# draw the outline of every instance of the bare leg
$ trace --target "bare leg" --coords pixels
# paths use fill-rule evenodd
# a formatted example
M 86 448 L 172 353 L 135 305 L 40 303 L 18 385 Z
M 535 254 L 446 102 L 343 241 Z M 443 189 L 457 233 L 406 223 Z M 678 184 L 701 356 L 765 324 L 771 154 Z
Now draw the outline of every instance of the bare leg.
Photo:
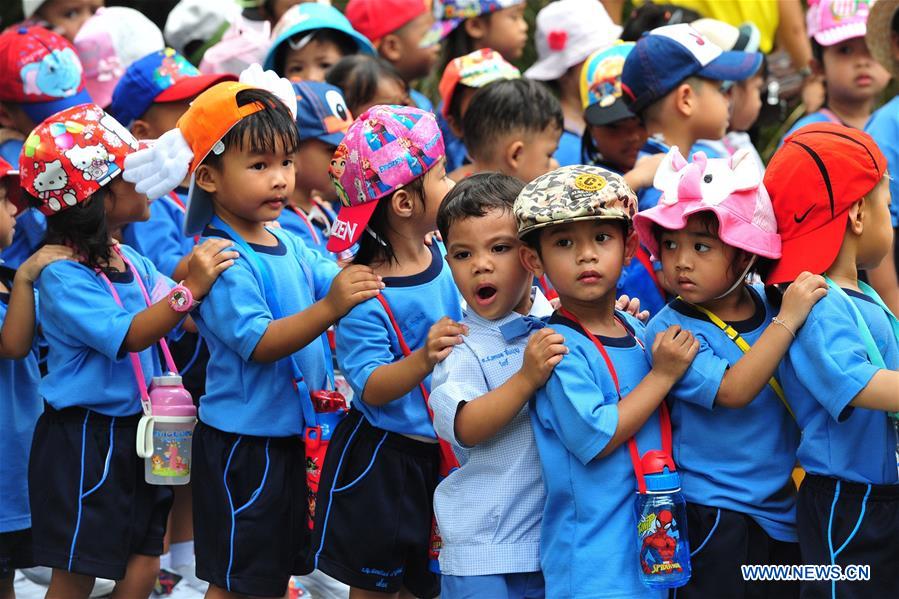
M 184 542 L 192 541 L 194 537 L 193 528 L 192 499 L 192 493 L 191 484 L 185 485 L 176 485 L 173 487 L 174 493 L 174 499 L 172 508 L 170 514 L 170 543 L 174 544 Z
M 231 592 L 221 588 L 211 583 L 206 593 L 204 599 L 253 599 L 252 596 Z M 283 599 L 287 599 L 289 593 L 285 592 Z
M 15 595 L 14 582 L 15 574 L 13 571 L 12 575 L 6 578 L 0 578 L 0 599 L 15 599 Z
M 112 599 L 145 599 L 152 593 L 159 570 L 159 557 L 134 554 L 129 558 L 125 578 L 118 581 L 112 594 Z
M 87 599 L 93 587 L 95 581 L 95 577 L 69 572 L 64 570 L 53 568 L 51 581 L 44 599 Z
M 359 588 L 351 587 L 349 597 L 351 599 L 398 599 L 401 594 L 399 593 L 384 593 L 360 589 Z

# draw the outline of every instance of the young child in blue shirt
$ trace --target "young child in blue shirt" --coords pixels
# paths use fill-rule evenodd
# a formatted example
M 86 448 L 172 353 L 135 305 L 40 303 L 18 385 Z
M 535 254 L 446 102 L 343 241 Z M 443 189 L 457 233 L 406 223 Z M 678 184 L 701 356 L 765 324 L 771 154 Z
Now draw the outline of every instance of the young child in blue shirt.
M 0 328 L 0 395 L 5 398 L 0 404 L 0 424 L 5 432 L 0 439 L 0 452 L 5 457 L 0 466 L 0 476 L 5 482 L 4 492 L 0 497 L 0 597 L 14 596 L 13 582 L 16 569 L 34 566 L 31 547 L 31 520 L 28 499 L 27 469 L 32 435 L 43 406 L 38 390 L 40 376 L 35 338 L 35 304 L 34 281 L 46 265 L 55 260 L 72 257 L 72 250 L 61 246 L 45 246 L 30 256 L 15 270 L 2 265 L 2 250 L 11 244 L 15 226 L 15 216 L 27 206 L 21 199 L 18 172 L 0 157 Z
M 151 262 L 129 247 L 117 245 L 110 233 L 123 225 L 149 217 L 147 198 L 121 177 L 125 158 L 137 148 L 137 140 L 120 124 L 96 105 L 84 104 L 53 115 L 32 131 L 20 162 L 22 187 L 29 204 L 47 216 L 48 242 L 70 246 L 80 261 L 61 261 L 48 265 L 38 278 L 39 318 L 48 346 L 48 372 L 39 385 L 46 406 L 36 425 L 29 464 L 29 486 L 35 563 L 54 568 L 48 596 L 87 597 L 97 577 L 117 580 L 116 593 L 125 596 L 146 596 L 151 592 L 158 570 L 171 494 L 171 489 L 144 482 L 144 462 L 134 451 L 138 420 L 141 415 L 141 388 L 161 373 L 154 345 L 186 316 L 194 298 L 202 298 L 218 275 L 232 264 L 233 252 L 222 251 L 227 244 L 214 241 L 194 249 L 185 280 L 170 291 L 175 283 L 157 271 Z M 106 158 L 86 162 L 79 157 L 86 152 Z
M 559 295 L 560 306 L 548 324 L 564 337 L 568 350 L 532 403 L 531 416 L 547 492 L 543 518 L 540 552 L 547 597 L 662 597 L 664 592 L 650 589 L 641 582 L 634 509 L 636 478 L 626 441 L 633 436 L 641 453 L 662 446 L 657 408 L 698 352 L 699 344 L 690 333 L 673 325 L 652 342 L 653 365 L 650 369 L 643 343 L 644 327 L 638 320 L 615 310 L 616 283 L 623 266 L 632 259 L 638 241 L 630 225 L 636 209 L 636 196 L 619 175 L 591 166 L 569 166 L 547 173 L 526 186 L 513 205 L 520 235 L 527 247 L 522 250 L 522 261 L 537 276 L 547 274 Z M 607 366 L 599 349 L 603 345 L 611 360 Z
M 899 484 L 896 427 L 887 412 L 899 412 L 899 324 L 874 291 L 859 279 L 858 270 L 876 267 L 890 249 L 893 240 L 888 208 L 890 199 L 885 157 L 869 135 L 852 128 L 830 123 L 811 124 L 788 136 L 769 164 L 763 181 L 770 194 L 782 243 L 782 256 L 765 279 L 767 283 L 792 283 L 803 270 L 826 275 L 829 293 L 813 307 L 781 365 L 778 375 L 802 431 L 797 457 L 807 473 L 799 489 L 797 508 L 798 535 L 803 564 L 870 565 L 870 580 L 862 582 L 815 581 L 802 582 L 803 596 L 875 597 L 892 595 L 899 586 L 899 573 L 894 566 L 899 558 Z
M 359 304 L 338 322 L 335 341 L 338 362 L 355 395 L 349 415 L 334 429 L 322 471 L 316 509 L 312 559 L 316 568 L 353 587 L 353 595 L 395 596 L 404 588 L 417 597 L 431 598 L 439 593 L 439 578 L 428 570 L 432 516 L 431 502 L 442 464 L 448 465 L 453 456 L 439 447 L 427 404 L 431 370 L 461 341 L 461 301 L 438 245 L 426 246 L 423 238 L 434 230 L 437 208 L 453 184 L 446 176 L 443 141 L 433 115 L 415 108 L 376 105 L 357 118 L 336 152 L 347 156 L 346 162 L 335 163 L 330 172 L 342 204 L 327 247 L 338 252 L 359 244 L 353 267 L 370 267 L 385 283 L 380 297 Z
M 563 339 L 539 319 L 549 316 L 553 310 L 519 259 L 520 243 L 511 206 L 524 184 L 518 179 L 497 173 L 481 173 L 465 179 L 448 194 L 438 210 L 437 222 L 447 248 L 447 261 L 469 310 L 461 322 L 469 330 L 463 341 L 433 370 L 431 399 L 436 433 L 451 444 L 462 466 L 437 486 L 433 504 L 443 541 L 440 554 L 441 596 L 447 599 L 466 597 L 544 597 L 539 558 L 540 525 L 545 498 L 537 451 L 526 405 L 565 353 Z
M 762 184 L 762 174 L 750 153 L 741 149 L 729 159 L 708 159 L 699 151 L 689 164 L 674 147 L 656 172 L 655 185 L 664 192 L 658 205 L 635 215 L 635 226 L 643 244 L 658 258 L 677 298 L 660 311 L 646 327 L 650 337 L 675 324 L 692 331 L 701 347 L 687 371 L 670 392 L 674 455 L 686 500 L 692 575 L 686 586 L 678 589 L 678 597 L 734 597 L 767 590 L 768 596 L 794 597 L 799 591 L 797 583 L 746 581 L 739 570 L 742 564 L 798 564 L 800 559 L 795 524 L 795 489 L 791 479 L 800 432 L 774 373 L 813 304 L 827 293 L 823 277 L 803 272 L 785 293 L 779 312 L 767 299 L 763 286 L 746 284 L 746 276 L 780 257 L 780 242 L 770 201 Z
M 198 312 L 197 324 L 210 349 L 206 394 L 200 398 L 199 418 L 193 444 L 194 526 L 198 577 L 209 582 L 211 597 L 284 596 L 290 575 L 305 572 L 304 558 L 307 548 L 305 454 L 301 433 L 315 419 L 310 393 L 331 388 L 330 356 L 321 334 L 354 304 L 377 294 L 382 284 L 369 268 L 357 266 L 340 271 L 334 262 L 307 248 L 297 237 L 265 224 L 277 219 L 295 182 L 293 155 L 299 138 L 290 104 L 295 108 L 295 93 L 288 81 L 252 69 L 242 77 L 277 91 L 278 95 L 250 83 L 221 83 L 203 92 L 179 121 L 179 127 L 132 161 L 136 179 L 156 190 L 153 178 L 141 179 L 139 168 L 153 172 L 156 159 L 169 152 L 168 142 L 188 146 L 192 183 L 185 221 L 185 234 L 229 239 L 238 249 L 240 260 L 213 286 Z M 164 182 L 177 185 L 189 166 L 167 176 Z

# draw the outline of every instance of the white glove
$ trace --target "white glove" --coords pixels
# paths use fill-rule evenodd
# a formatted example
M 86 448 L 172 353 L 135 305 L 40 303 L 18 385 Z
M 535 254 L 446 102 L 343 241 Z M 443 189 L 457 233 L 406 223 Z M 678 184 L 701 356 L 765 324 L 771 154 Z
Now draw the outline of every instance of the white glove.
M 274 71 L 264 71 L 258 63 L 252 64 L 240 74 L 239 82 L 256 87 L 268 91 L 280 99 L 288 108 L 294 120 L 296 119 L 297 110 L 296 93 L 290 81 L 277 75 Z
M 136 191 L 153 199 L 159 198 L 177 188 L 186 177 L 194 155 L 179 129 L 175 128 L 163 134 L 153 145 L 135 152 L 126 157 L 122 177 L 127 181 L 135 184 Z

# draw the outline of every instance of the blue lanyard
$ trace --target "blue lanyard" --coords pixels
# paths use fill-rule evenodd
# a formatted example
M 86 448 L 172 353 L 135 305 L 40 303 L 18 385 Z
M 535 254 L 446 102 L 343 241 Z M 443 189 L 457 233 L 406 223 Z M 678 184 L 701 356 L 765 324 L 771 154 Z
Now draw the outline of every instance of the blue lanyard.
M 284 316 L 279 304 L 272 280 L 272 275 L 268 267 L 258 254 L 233 228 L 217 216 L 213 216 L 209 225 L 226 233 L 240 248 L 240 253 L 249 259 L 254 275 L 258 275 L 257 280 L 261 280 L 265 299 L 272 313 L 273 318 L 277 320 Z M 307 426 L 312 426 L 317 422 L 316 415 L 311 399 L 310 391 L 294 356 L 290 355 L 286 358 L 290 364 L 293 376 L 293 383 L 299 395 L 305 422 Z

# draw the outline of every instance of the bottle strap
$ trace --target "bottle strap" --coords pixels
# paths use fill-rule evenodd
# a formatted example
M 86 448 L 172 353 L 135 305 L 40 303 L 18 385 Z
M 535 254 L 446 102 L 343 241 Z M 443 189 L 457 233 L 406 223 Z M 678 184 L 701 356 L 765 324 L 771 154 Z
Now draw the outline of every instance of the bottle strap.
M 751 345 L 743 339 L 736 330 L 711 311 L 699 305 L 689 303 L 678 295 L 678 299 L 703 314 L 715 325 L 745 354 L 751 349 Z M 788 402 L 782 387 L 774 375 L 773 376 L 769 379 L 768 384 L 782 403 L 789 414 L 796 421 L 796 416 Z
M 151 415 L 151 406 L 143 369 L 138 352 L 129 352 L 129 357 L 132 365 L 132 369 L 140 392 L 140 399 L 143 411 L 147 415 Z M 147 307 L 152 306 L 152 301 L 143 282 L 141 273 L 135 268 L 133 264 L 115 244 L 113 250 L 123 261 L 132 272 L 143 294 Z M 160 338 L 159 343 L 170 373 L 179 374 L 164 337 Z M 101 269 L 96 269 L 97 273 L 106 284 L 114 300 L 120 307 L 124 308 L 123 303 L 114 285 L 105 273 Z
M 240 248 L 240 252 L 247 258 L 257 280 L 262 282 L 264 299 L 272 313 L 273 318 L 277 320 L 284 317 L 272 280 L 272 275 L 268 267 L 258 254 L 235 230 L 218 216 L 213 216 L 210 225 L 228 234 L 231 240 Z M 310 425 L 317 422 L 314 408 L 309 391 L 300 368 L 292 354 L 285 358 L 291 368 L 293 385 L 300 397 L 305 422 Z M 332 376 L 328 372 L 329 382 Z
M 397 321 L 388 302 L 383 293 L 379 293 L 376 298 L 382 306 L 386 313 L 393 329 L 397 337 L 399 345 L 404 357 L 408 357 L 412 352 L 405 340 Z M 459 463 L 448 443 L 438 437 L 440 447 L 441 457 L 444 466 L 443 470 L 448 474 L 452 470 L 459 467 Z M 429 403 L 429 393 L 422 380 L 419 384 L 419 387 L 423 397 L 426 409 L 433 426 L 434 414 Z
M 186 213 L 186 206 L 176 192 L 172 189 L 167 195 L 170 200 L 180 209 L 182 213 Z
M 845 299 L 846 299 L 853 313 L 854 318 L 868 355 L 869 360 L 876 366 L 880 368 L 886 368 L 884 359 L 874 339 L 869 327 L 862 316 L 858 308 L 848 295 L 829 277 L 825 276 L 825 279 L 830 289 Z
M 621 399 L 619 379 L 615 367 L 604 346 L 599 339 L 582 325 L 575 315 L 563 308 L 559 310 L 559 314 L 575 323 L 591 341 L 600 353 L 612 378 L 620 402 Z M 673 458 L 673 451 L 672 434 L 669 410 L 664 399 L 659 405 L 660 434 L 663 451 Z M 642 463 L 635 436 L 631 436 L 627 442 L 631 460 L 637 482 L 638 491 L 642 494 L 647 492 Z M 621 320 L 616 316 L 623 328 L 640 346 L 645 348 L 643 344 Z

